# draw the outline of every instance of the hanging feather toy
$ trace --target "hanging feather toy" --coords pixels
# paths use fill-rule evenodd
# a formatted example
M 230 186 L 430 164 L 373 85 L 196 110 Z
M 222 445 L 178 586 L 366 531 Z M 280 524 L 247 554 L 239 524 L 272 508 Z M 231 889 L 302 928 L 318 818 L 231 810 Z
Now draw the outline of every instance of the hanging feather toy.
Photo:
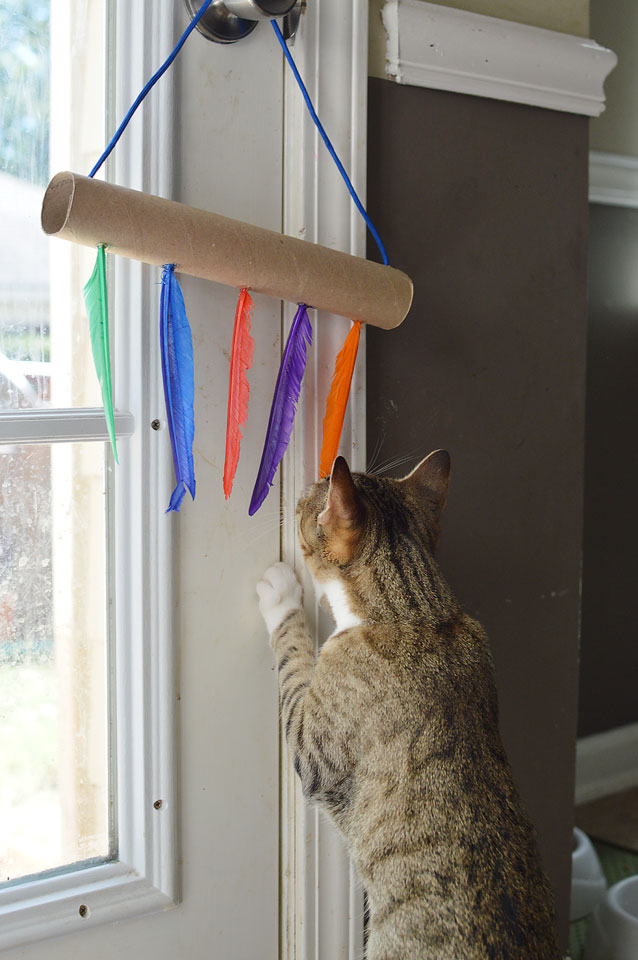
M 275 472 L 284 454 L 289 442 L 306 365 L 307 349 L 312 341 L 312 331 L 306 305 L 300 304 L 296 314 L 284 350 L 277 379 L 261 461 L 249 509 L 249 515 L 254 515 L 265 499 L 272 484 Z
M 168 264 L 163 267 L 160 306 L 160 352 L 167 418 L 177 484 L 173 492 L 166 512 L 179 511 L 187 489 L 195 499 L 195 482 L 193 457 L 194 427 L 194 368 L 192 338 L 181 289 L 174 272 L 175 264 Z
M 337 357 L 331 386 L 327 400 L 323 426 L 323 436 L 320 460 L 320 479 L 330 475 L 334 461 L 337 456 L 351 385 L 360 340 L 361 322 L 355 321 Z
M 114 458 L 118 464 L 113 411 L 108 320 L 108 301 L 107 292 L 105 244 L 99 244 L 97 250 L 97 258 L 92 274 L 83 291 L 86 309 L 89 321 L 89 330 L 94 364 L 100 385 L 105 417 Z
M 167 416 L 177 482 L 166 511 L 179 510 L 187 489 L 195 497 L 193 452 L 194 432 L 194 373 L 192 338 L 180 286 L 174 274 L 175 264 L 167 264 L 163 267 L 160 312 L 160 349 Z M 312 333 L 306 306 L 301 304 L 296 314 L 284 351 L 277 381 L 262 458 L 249 509 L 251 517 L 265 500 L 290 438 Z M 246 374 L 252 363 L 254 346 L 250 331 L 251 298 L 244 287 L 240 294 L 235 320 L 231 357 L 223 486 L 226 499 L 230 496 L 240 454 L 241 430 L 247 419 L 249 386 Z M 106 422 L 114 457 L 118 463 L 113 410 L 108 331 L 108 312 L 105 266 L 105 244 L 98 244 L 98 255 L 93 273 L 84 290 L 94 362 L 100 384 Z M 356 321 L 338 356 L 326 408 L 320 470 L 322 476 L 327 475 L 338 451 L 360 336 L 360 323 Z M 312 119 L 355 203 L 377 243 L 384 264 L 388 265 L 388 256 L 379 236 L 321 123 L 276 20 L 270 21 L 307 106 Z M 172 51 L 143 87 L 89 174 L 89 179 L 94 178 L 118 142 L 131 119 L 150 91 L 174 62 L 184 44 L 214 0 L 204 0 Z
M 246 288 L 241 288 L 236 311 L 233 334 L 230 364 L 226 443 L 223 485 L 226 500 L 230 497 L 239 459 L 242 435 L 239 428 L 245 424 L 248 412 L 249 386 L 246 371 L 252 366 L 254 342 L 250 332 L 251 328 L 250 317 L 254 304 Z

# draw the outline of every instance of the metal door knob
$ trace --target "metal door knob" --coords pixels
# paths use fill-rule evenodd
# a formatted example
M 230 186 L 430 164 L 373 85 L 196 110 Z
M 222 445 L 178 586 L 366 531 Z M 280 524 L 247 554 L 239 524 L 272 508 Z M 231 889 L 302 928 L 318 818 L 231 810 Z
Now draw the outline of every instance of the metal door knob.
M 296 3 L 296 0 L 224 0 L 224 4 L 227 9 L 236 16 L 250 20 L 267 20 L 281 17 L 290 12 Z
M 299 0 L 213 0 L 197 25 L 197 29 L 208 39 L 223 43 L 231 43 L 241 39 L 252 32 L 260 20 L 271 20 L 289 15 L 295 7 L 301 8 L 302 4 Z M 184 0 L 186 7 L 191 19 L 196 15 L 201 5 L 202 0 Z

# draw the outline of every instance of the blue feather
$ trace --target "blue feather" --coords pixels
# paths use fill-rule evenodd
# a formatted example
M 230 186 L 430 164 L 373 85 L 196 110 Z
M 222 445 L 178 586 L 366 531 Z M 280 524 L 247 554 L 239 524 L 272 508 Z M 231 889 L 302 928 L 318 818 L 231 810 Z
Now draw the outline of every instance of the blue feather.
M 175 264 L 168 264 L 163 267 L 160 306 L 160 344 L 162 371 L 167 417 L 177 484 L 172 494 L 167 512 L 179 510 L 187 489 L 195 499 L 195 479 L 192 447 L 194 439 L 194 371 L 192 338 L 181 289 L 174 272 Z
M 306 364 L 307 348 L 312 343 L 312 329 L 305 304 L 301 304 L 294 319 L 283 353 L 273 399 L 266 437 L 259 470 L 249 509 L 249 515 L 253 516 L 265 499 L 273 482 L 274 475 L 288 445 L 292 429 L 303 376 Z

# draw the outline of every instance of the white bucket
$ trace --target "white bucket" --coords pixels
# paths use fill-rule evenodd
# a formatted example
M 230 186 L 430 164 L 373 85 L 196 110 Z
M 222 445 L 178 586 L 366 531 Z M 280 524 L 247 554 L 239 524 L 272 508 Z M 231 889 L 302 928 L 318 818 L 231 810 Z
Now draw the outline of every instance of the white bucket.
M 608 887 L 597 855 L 587 835 L 578 828 L 574 828 L 574 848 L 572 854 L 572 872 L 570 910 L 570 921 L 573 922 L 589 915 L 605 892 Z
M 598 904 L 590 921 L 585 944 L 584 960 L 638 960 L 638 876 L 632 876 L 614 885 Z

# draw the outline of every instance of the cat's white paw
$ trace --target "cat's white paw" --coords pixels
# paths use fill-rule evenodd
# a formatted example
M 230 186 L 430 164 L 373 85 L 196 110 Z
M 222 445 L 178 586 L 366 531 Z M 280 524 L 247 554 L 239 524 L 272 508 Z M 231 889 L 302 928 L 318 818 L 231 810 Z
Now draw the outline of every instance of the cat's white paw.
M 278 562 L 267 569 L 256 588 L 259 599 L 259 608 L 271 636 L 289 613 L 294 610 L 301 609 L 302 589 L 293 570 L 286 563 Z

